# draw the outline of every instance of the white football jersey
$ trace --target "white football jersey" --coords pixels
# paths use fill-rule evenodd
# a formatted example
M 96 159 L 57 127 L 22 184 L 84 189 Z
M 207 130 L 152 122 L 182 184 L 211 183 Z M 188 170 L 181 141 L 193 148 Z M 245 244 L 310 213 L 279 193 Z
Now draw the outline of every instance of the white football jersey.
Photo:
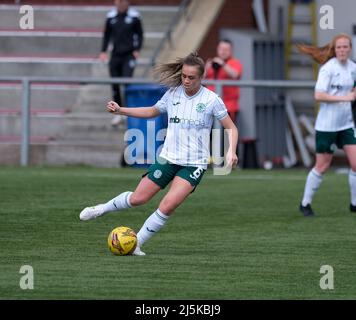
M 321 91 L 336 96 L 343 96 L 348 94 L 353 90 L 354 81 L 356 78 L 356 64 L 350 60 L 344 65 L 339 62 L 336 58 L 332 58 L 320 68 L 315 88 L 315 91 Z M 339 131 L 354 127 L 354 123 L 352 115 L 351 102 L 320 102 L 320 108 L 315 125 L 315 129 L 319 131 Z
M 194 96 L 187 96 L 182 85 L 168 90 L 161 99 L 156 103 L 155 107 L 162 113 L 166 112 L 168 119 L 168 125 L 166 138 L 160 156 L 163 158 L 175 164 L 186 166 L 198 166 L 206 169 L 210 155 L 210 134 L 214 118 L 221 120 L 227 116 L 227 110 L 224 103 L 218 95 L 212 91 L 202 86 Z

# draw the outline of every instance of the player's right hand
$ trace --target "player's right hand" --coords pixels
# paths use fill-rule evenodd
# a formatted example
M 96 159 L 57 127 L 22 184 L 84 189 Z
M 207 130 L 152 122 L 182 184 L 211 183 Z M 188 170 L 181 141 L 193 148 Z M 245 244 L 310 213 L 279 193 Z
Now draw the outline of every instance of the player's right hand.
M 118 113 L 120 108 L 120 107 L 117 103 L 113 101 L 109 101 L 107 105 L 107 111 L 111 113 Z

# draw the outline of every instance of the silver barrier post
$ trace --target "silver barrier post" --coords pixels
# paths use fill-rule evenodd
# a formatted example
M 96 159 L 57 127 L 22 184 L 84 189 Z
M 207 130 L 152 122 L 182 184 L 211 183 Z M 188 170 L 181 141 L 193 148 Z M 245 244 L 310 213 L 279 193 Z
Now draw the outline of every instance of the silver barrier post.
M 23 94 L 22 101 L 22 112 L 21 121 L 22 125 L 21 136 L 21 166 L 28 166 L 29 160 L 30 137 L 30 82 L 28 78 L 23 78 L 22 81 Z

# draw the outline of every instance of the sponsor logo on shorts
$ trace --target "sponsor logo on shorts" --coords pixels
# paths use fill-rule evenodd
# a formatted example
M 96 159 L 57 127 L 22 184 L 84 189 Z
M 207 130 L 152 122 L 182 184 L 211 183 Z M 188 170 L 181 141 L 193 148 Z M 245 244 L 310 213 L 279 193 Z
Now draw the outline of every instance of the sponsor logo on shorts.
M 155 170 L 153 174 L 154 178 L 159 179 L 162 175 L 162 171 L 160 170 Z
M 192 174 L 191 173 L 189 177 L 192 179 L 197 181 L 201 175 L 204 171 L 204 169 L 199 167 L 200 168 L 197 168 Z

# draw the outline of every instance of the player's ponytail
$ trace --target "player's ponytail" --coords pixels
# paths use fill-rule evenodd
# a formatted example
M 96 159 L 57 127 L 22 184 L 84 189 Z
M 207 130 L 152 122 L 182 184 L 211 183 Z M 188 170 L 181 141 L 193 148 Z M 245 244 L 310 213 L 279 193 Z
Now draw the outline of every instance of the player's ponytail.
M 176 87 L 180 86 L 182 82 L 181 77 L 182 68 L 184 64 L 192 66 L 198 66 L 200 76 L 203 77 L 205 69 L 204 61 L 199 57 L 197 53 L 192 53 L 184 58 L 177 58 L 175 62 L 172 63 L 160 64 L 154 67 L 154 75 L 158 78 L 158 82 L 168 87 Z
M 310 55 L 317 63 L 322 64 L 326 63 L 327 61 L 336 56 L 335 51 L 336 42 L 338 39 L 345 38 L 349 40 L 350 44 L 350 46 L 352 46 L 352 42 L 350 36 L 346 34 L 342 33 L 340 33 L 333 38 L 331 42 L 326 45 L 322 47 L 310 46 L 303 44 L 298 44 L 296 45 L 299 51 L 304 54 Z

